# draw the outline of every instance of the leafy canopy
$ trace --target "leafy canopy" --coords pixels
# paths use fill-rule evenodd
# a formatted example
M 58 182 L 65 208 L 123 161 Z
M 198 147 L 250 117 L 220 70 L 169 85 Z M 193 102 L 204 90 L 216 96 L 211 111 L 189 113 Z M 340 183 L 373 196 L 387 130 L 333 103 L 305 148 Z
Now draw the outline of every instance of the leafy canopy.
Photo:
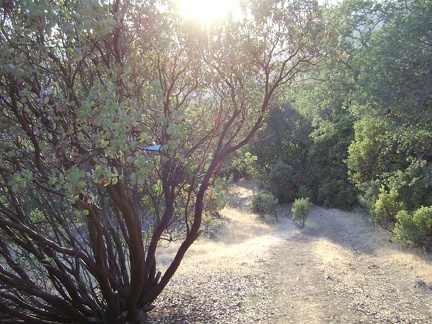
M 0 311 L 9 319 L 31 322 L 84 322 L 100 320 L 113 323 L 143 321 L 152 304 L 176 271 L 187 250 L 200 234 L 203 216 L 212 213 L 216 205 L 208 193 L 220 164 L 225 158 L 245 145 L 254 137 L 281 88 L 288 86 L 321 54 L 320 47 L 329 38 L 316 1 L 245 1 L 241 3 L 242 15 L 225 19 L 206 27 L 180 17 L 170 1 L 43 1 L 3 1 L 0 10 L 0 115 L 0 283 Z M 180 239 L 179 249 L 167 267 L 160 267 L 156 259 L 161 240 Z M 153 144 L 163 145 L 160 152 L 148 152 L 144 148 Z

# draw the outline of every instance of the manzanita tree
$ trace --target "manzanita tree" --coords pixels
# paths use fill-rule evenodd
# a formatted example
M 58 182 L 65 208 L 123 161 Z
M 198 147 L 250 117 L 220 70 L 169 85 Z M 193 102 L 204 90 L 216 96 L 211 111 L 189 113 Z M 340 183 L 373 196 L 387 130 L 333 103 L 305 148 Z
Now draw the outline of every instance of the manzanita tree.
M 4 0 L 0 9 L 0 180 L 0 312 L 2 318 L 30 323 L 103 321 L 109 323 L 142 321 L 156 299 L 175 272 L 188 249 L 200 234 L 202 216 L 206 209 L 206 192 L 218 167 L 225 157 L 247 144 L 259 129 L 265 115 L 280 89 L 289 84 L 319 56 L 321 43 L 328 38 L 316 1 L 245 1 L 240 4 L 240 13 L 205 27 L 177 16 L 172 1 L 101 0 L 27 1 Z M 161 272 L 157 262 L 158 242 L 175 236 L 183 241 L 168 267 Z M 148 151 L 146 147 L 153 144 L 161 145 L 160 151 Z

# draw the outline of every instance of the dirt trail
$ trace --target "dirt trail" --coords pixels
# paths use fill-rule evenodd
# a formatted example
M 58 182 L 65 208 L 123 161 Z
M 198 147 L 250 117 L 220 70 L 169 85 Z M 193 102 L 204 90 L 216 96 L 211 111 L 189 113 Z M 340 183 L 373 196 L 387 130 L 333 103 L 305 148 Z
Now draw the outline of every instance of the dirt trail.
M 292 222 L 289 204 L 279 209 L 279 221 L 269 217 L 265 222 L 260 221 L 250 210 L 250 199 L 256 189 L 251 183 L 243 182 L 230 187 L 229 204 L 222 213 L 226 223 L 215 239 L 201 239 L 192 247 L 178 272 L 162 298 L 155 316 L 155 322 L 174 323 L 403 323 L 432 323 L 432 259 L 430 254 L 409 251 L 392 242 L 388 233 L 372 226 L 363 214 L 313 207 L 304 228 L 299 230 Z
M 432 323 L 432 291 L 428 285 L 432 285 L 432 266 L 430 255 L 412 253 L 401 248 L 397 243 L 393 243 L 387 232 L 371 226 L 365 215 L 315 207 L 309 216 L 306 227 L 300 231 L 286 235 L 285 241 L 274 248 L 275 257 L 272 261 L 275 269 L 284 269 L 285 273 L 275 272 L 275 305 L 277 310 L 273 323 L 372 323 Z

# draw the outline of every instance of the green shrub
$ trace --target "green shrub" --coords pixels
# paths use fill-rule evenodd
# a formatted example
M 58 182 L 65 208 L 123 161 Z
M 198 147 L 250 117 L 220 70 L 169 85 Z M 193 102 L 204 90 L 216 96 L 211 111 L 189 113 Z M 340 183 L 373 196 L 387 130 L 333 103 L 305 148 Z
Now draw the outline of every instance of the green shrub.
M 225 196 L 226 188 L 227 190 L 227 185 L 226 180 L 222 178 L 218 178 L 208 189 L 206 192 L 204 200 L 205 204 L 205 213 L 212 215 L 218 214 L 227 204 L 227 200 Z
M 308 214 L 310 211 L 312 204 L 310 201 L 310 198 L 299 198 L 294 201 L 292 208 L 292 214 L 293 214 L 292 218 L 295 223 L 298 224 L 299 227 L 303 228 L 305 224 Z
M 395 235 L 401 240 L 407 242 L 411 242 L 428 250 L 432 250 L 432 206 L 428 207 L 422 207 L 416 210 L 412 213 L 404 210 L 397 213 L 396 217 L 397 221 L 394 231 Z
M 421 161 L 414 159 L 406 169 L 396 171 L 391 176 L 387 178 L 385 183 L 386 187 L 394 189 L 399 193 L 400 200 L 404 202 L 404 207 L 408 210 L 415 210 L 423 206 L 428 206 L 432 205 L 432 186 L 430 186 L 431 182 L 430 173 L 429 169 L 432 165 L 427 165 L 425 161 Z
M 232 169 L 231 172 L 235 175 L 235 179 L 246 178 L 250 178 L 254 179 L 258 177 L 259 172 L 259 168 L 257 164 L 257 156 L 253 155 L 249 152 L 244 153 L 240 152 L 232 159 L 231 165 Z
M 227 200 L 225 195 L 227 187 L 227 180 L 223 178 L 217 178 L 213 183 L 208 189 L 205 194 L 204 201 L 204 211 L 202 216 L 201 229 L 203 230 L 204 234 L 210 237 L 214 237 L 218 229 L 221 227 L 222 223 L 221 217 L 219 213 L 227 204 Z
M 381 226 L 385 228 L 392 228 L 396 221 L 396 217 L 397 213 L 404 209 L 403 202 L 400 201 L 400 197 L 397 191 L 395 190 L 386 191 L 382 186 L 378 195 L 377 200 L 371 205 L 370 212 L 372 216 L 372 221 L 377 225 Z
M 397 223 L 395 226 L 394 231 L 396 237 L 402 241 L 407 242 L 413 242 L 413 243 L 417 241 L 416 234 L 417 231 L 413 221 L 413 214 L 405 210 L 402 210 L 396 215 Z
M 308 187 L 304 185 L 300 185 L 297 192 L 297 198 L 304 198 L 311 197 L 312 193 L 312 192 Z
M 296 178 L 295 171 L 293 167 L 282 162 L 278 162 L 272 169 L 268 175 L 268 179 L 269 187 L 274 196 L 278 199 L 279 203 L 290 202 L 294 200 L 297 189 L 296 182 Z
M 276 208 L 278 203 L 276 198 L 271 194 L 267 193 L 259 193 L 253 197 L 252 202 L 252 210 L 258 214 L 262 219 L 264 218 L 266 214 L 269 214 L 273 216 L 277 219 L 277 215 Z
M 357 192 L 353 186 L 349 185 L 345 182 L 346 181 L 329 178 L 327 180 L 323 180 L 318 190 L 317 196 L 317 202 L 323 204 L 327 208 L 337 208 L 345 210 L 352 210 L 357 204 Z

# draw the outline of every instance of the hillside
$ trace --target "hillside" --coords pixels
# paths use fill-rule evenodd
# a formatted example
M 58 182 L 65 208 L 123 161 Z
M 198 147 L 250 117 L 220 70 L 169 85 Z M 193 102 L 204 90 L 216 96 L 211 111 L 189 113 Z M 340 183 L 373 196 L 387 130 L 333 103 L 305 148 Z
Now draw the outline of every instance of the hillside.
M 430 254 L 408 250 L 393 242 L 387 232 L 371 225 L 366 215 L 346 212 L 314 206 L 303 230 L 296 228 L 290 219 L 290 205 L 282 206 L 279 211 L 279 221 L 269 217 L 262 223 L 250 210 L 250 198 L 255 189 L 251 183 L 243 182 L 229 187 L 229 205 L 223 210 L 224 224 L 215 239 L 202 238 L 190 250 L 178 272 L 157 303 L 157 308 L 149 315 L 153 323 L 344 323 L 377 322 L 426 323 L 432 321 L 432 259 Z M 169 258 L 172 247 L 167 248 L 165 258 Z

